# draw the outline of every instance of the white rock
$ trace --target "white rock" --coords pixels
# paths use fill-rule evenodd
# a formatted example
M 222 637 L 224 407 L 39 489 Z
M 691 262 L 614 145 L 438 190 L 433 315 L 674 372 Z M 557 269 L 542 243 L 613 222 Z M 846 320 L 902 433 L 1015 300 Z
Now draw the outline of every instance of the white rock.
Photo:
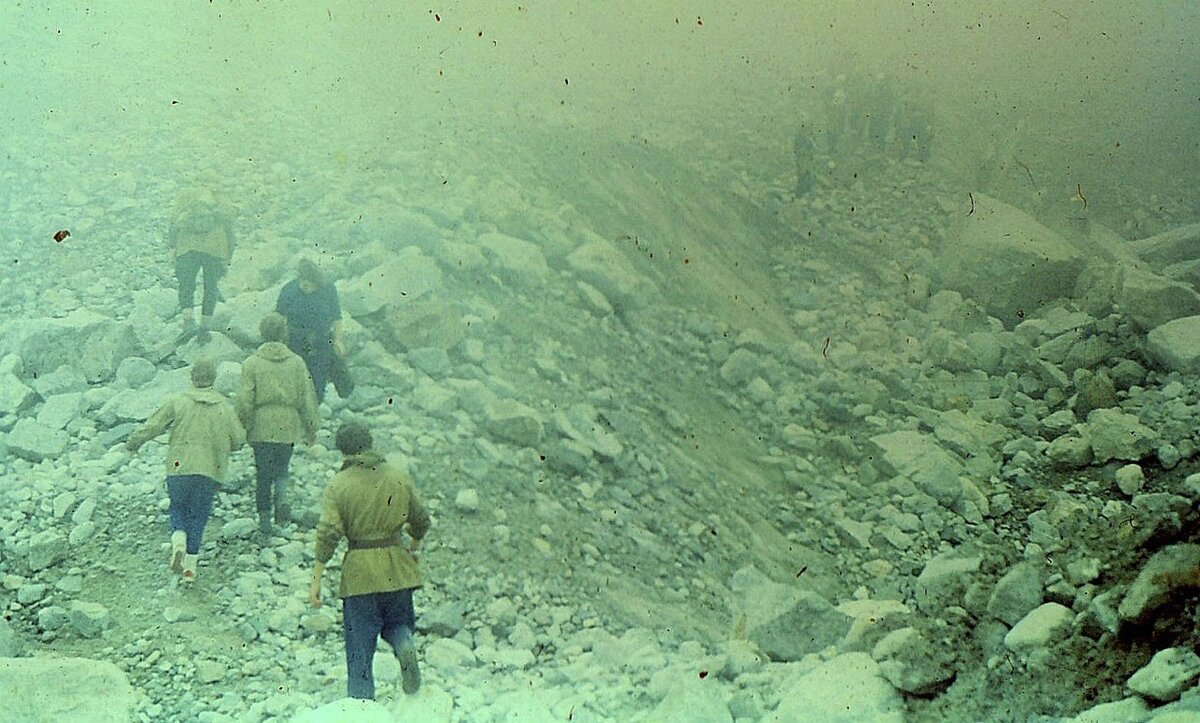
M 1042 605 L 1032 611 L 1019 621 L 1006 635 L 1004 641 L 1007 648 L 1016 653 L 1028 653 L 1053 643 L 1068 631 L 1074 616 L 1070 609 L 1060 604 L 1051 602 Z
M 1129 496 L 1132 496 L 1141 491 L 1145 483 L 1145 476 L 1141 467 L 1136 464 L 1129 464 L 1121 467 L 1115 472 L 1115 480 L 1121 492 Z
M 1166 702 L 1175 700 L 1200 677 L 1200 658 L 1190 648 L 1175 647 L 1162 650 L 1155 654 L 1148 664 L 1133 674 L 1127 684 L 1130 690 L 1153 701 Z
M 38 657 L 34 658 L 0 658 L 0 690 L 4 691 L 3 705 L 4 719 L 11 721 L 87 721 L 91 723 L 123 723 L 133 719 L 133 709 L 136 699 L 135 693 L 125 674 L 112 663 L 75 658 Z
M 904 704 L 898 692 L 880 674 L 878 665 L 865 653 L 845 653 L 822 663 L 816 669 L 802 675 L 797 681 L 779 686 L 787 691 L 776 710 L 763 719 L 764 723 L 815 723 L 829 721 L 840 723 L 902 723 L 904 719 Z
M 461 511 L 471 513 L 476 512 L 479 508 L 480 501 L 478 493 L 475 489 L 471 488 L 459 491 L 455 499 L 455 506 Z

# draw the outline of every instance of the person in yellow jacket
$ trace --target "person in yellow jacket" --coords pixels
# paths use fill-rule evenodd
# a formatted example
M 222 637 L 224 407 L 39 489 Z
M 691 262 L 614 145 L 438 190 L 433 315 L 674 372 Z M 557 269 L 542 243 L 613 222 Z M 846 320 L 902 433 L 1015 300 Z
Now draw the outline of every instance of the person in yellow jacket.
M 225 272 L 232 258 L 235 241 L 233 226 L 233 207 L 214 190 L 215 181 L 209 181 L 184 190 L 177 199 L 169 220 L 168 239 L 173 252 L 180 310 L 183 317 L 183 330 L 186 338 L 196 331 L 193 309 L 197 275 L 202 271 L 204 288 L 202 300 L 200 333 L 205 336 L 212 328 L 212 318 L 219 295 L 218 282 Z
M 292 518 L 285 497 L 285 488 L 291 456 L 296 443 L 313 443 L 318 425 L 317 401 L 312 382 L 303 359 L 286 346 L 287 324 L 281 315 L 271 312 L 260 322 L 261 346 L 243 363 L 240 389 L 234 406 L 253 450 L 256 469 L 256 508 L 259 515 L 261 535 L 265 538 L 272 531 L 272 510 L 276 524 L 285 524 Z
M 211 512 L 215 492 L 226 473 L 230 453 L 245 444 L 245 433 L 232 406 L 224 396 L 211 388 L 217 375 L 214 362 L 203 360 L 194 364 L 191 370 L 192 389 L 169 400 L 129 437 L 125 447 L 134 454 L 143 444 L 170 428 L 166 465 L 167 472 L 166 483 L 170 500 L 168 511 L 171 536 L 171 566 L 188 583 L 194 582 L 203 533 Z
M 373 699 L 375 691 L 372 660 L 380 636 L 391 645 L 401 667 L 403 691 L 410 695 L 420 688 L 420 675 L 413 633 L 415 622 L 412 594 L 422 583 L 415 554 L 430 525 L 430 517 L 414 489 L 410 475 L 389 464 L 372 449 L 373 439 L 365 426 L 352 421 L 339 428 L 335 442 L 345 459 L 341 469 L 330 482 L 324 494 L 323 509 L 315 540 L 316 561 L 309 596 L 312 607 L 321 607 L 321 580 L 325 566 L 343 536 L 349 541 L 342 563 L 339 594 L 343 599 L 343 625 L 348 677 L 348 697 Z M 405 547 L 402 534 L 406 525 L 412 543 Z

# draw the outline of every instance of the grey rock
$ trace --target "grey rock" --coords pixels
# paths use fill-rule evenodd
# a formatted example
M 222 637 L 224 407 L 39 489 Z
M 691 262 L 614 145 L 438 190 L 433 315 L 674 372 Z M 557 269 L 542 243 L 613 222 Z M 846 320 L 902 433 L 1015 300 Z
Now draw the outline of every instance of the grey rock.
M 34 390 L 24 384 L 16 375 L 10 373 L 0 376 L 0 415 L 15 415 L 23 412 L 36 404 L 37 400 L 37 395 Z
M 31 384 L 35 391 L 44 399 L 63 394 L 75 392 L 85 392 L 88 387 L 88 382 L 81 372 L 72 365 L 62 365 L 53 370 L 38 374 Z
M 1068 723 L 1142 723 L 1150 718 L 1151 713 L 1149 708 L 1143 699 L 1137 696 L 1132 696 L 1121 700 L 1101 704 L 1088 709 L 1071 719 Z
M 109 627 L 111 620 L 108 609 L 103 604 L 87 601 L 74 601 L 69 609 L 69 618 L 72 629 L 82 637 L 89 638 L 98 637 Z
M 1121 275 L 1121 282 L 1113 300 L 1123 315 L 1143 330 L 1152 330 L 1179 318 L 1200 314 L 1200 296 L 1190 285 L 1169 279 L 1149 271 L 1123 265 L 1119 270 Z
M 758 646 L 763 653 L 777 661 L 797 661 L 807 654 L 821 650 L 840 641 L 850 629 L 854 619 L 839 611 L 824 598 L 813 592 L 774 582 L 750 570 L 743 570 L 735 574 L 733 584 L 736 606 L 745 620 L 748 640 Z
M 1190 648 L 1174 647 L 1162 650 L 1156 653 L 1148 664 L 1133 674 L 1127 683 L 1130 690 L 1155 702 L 1167 702 L 1175 700 L 1200 677 L 1200 658 Z
M 94 513 L 97 503 L 95 497 L 88 497 L 78 506 L 72 515 L 72 521 L 77 524 L 89 521 Z
M 220 533 L 223 538 L 234 539 L 248 539 L 257 530 L 258 526 L 257 521 L 249 517 L 240 517 L 226 522 L 221 528 Z
M 5 691 L 4 710 L 6 721 L 87 721 L 91 723 L 124 723 L 134 719 L 133 712 L 137 697 L 124 672 L 110 662 L 73 658 L 38 657 L 26 658 L 0 659 L 0 690 Z
M 953 509 L 963 495 L 961 476 L 964 471 L 961 461 L 942 447 L 934 437 L 910 430 L 902 430 L 872 437 L 870 441 L 880 451 L 879 465 L 884 472 L 897 475 L 912 481 L 921 491 L 934 498 L 945 507 Z
M 40 583 L 28 583 L 20 587 L 17 592 L 17 601 L 23 605 L 28 605 L 39 602 L 44 598 L 47 588 L 46 584 Z
M 1043 602 L 1043 594 L 1041 576 L 1034 566 L 1026 562 L 1022 562 L 1015 565 L 998 580 L 987 605 L 988 613 L 1010 626 L 1014 625 Z
M 956 671 L 952 664 L 952 656 L 943 650 L 936 650 L 920 632 L 908 626 L 892 632 L 877 643 L 872 652 L 872 657 L 880 666 L 880 673 L 898 690 L 913 695 L 928 696 L 942 691 L 952 683 L 956 675 Z
M 20 419 L 4 440 L 10 453 L 34 463 L 49 459 L 56 459 L 66 451 L 70 441 L 70 435 L 60 429 L 53 429 L 26 417 Z
M 24 645 L 21 639 L 8 621 L 0 616 L 0 659 L 7 658 L 15 658 L 22 655 L 24 650 Z
M 433 378 L 438 379 L 445 377 L 451 371 L 451 361 L 446 350 L 437 346 L 410 349 L 405 357 L 409 364 Z
M 425 254 L 417 246 L 406 246 L 393 254 L 388 262 L 367 271 L 355 278 L 339 282 L 339 294 L 343 308 L 353 317 L 369 315 L 387 307 L 397 307 L 424 298 L 443 284 L 442 272 L 436 261 Z
M 48 529 L 35 534 L 30 540 L 27 556 L 27 562 L 30 569 L 34 572 L 48 568 L 62 560 L 69 554 L 68 540 L 56 530 Z
M 40 630 L 47 631 L 55 631 L 60 629 L 69 622 L 69 612 L 64 608 L 57 605 L 49 605 L 38 610 L 38 626 Z
M 527 447 L 536 447 L 543 437 L 543 425 L 536 411 L 529 407 L 513 399 L 499 399 L 486 405 L 483 425 L 492 435 L 503 440 Z
M 735 387 L 740 387 L 759 375 L 762 367 L 762 361 L 756 353 L 748 349 L 736 349 L 722 364 L 719 371 L 721 378 L 728 384 Z
M 1097 409 L 1090 413 L 1085 428 L 1085 434 L 1090 442 L 1096 462 L 1103 463 L 1111 460 L 1138 461 L 1149 455 L 1160 442 L 1158 433 L 1141 423 L 1136 416 L 1114 409 Z
M 1093 462 L 1093 451 L 1090 441 L 1085 438 L 1068 434 L 1054 439 L 1046 449 L 1045 454 L 1053 466 L 1059 470 L 1072 470 L 1084 468 Z
M 492 263 L 492 267 L 501 278 L 509 282 L 530 284 L 545 281 L 549 275 L 549 268 L 543 254 L 537 245 L 502 233 L 492 232 L 483 234 L 478 238 L 478 243 Z
M 83 545 L 90 541 L 94 535 L 97 528 L 96 523 L 90 520 L 75 525 L 71 530 L 68 537 L 69 544 L 73 547 L 78 547 Z
M 840 723 L 901 723 L 905 720 L 903 700 L 894 687 L 881 676 L 879 666 L 865 653 L 852 652 L 840 655 L 822 663 L 793 682 L 788 681 L 780 688 L 789 692 L 783 695 L 777 708 L 764 718 L 769 721 L 836 721 Z
M 132 389 L 138 388 L 150 382 L 154 377 L 157 371 L 155 364 L 149 360 L 138 356 L 133 356 L 122 359 L 116 370 L 116 382 L 122 386 Z
M 581 279 L 599 290 L 614 306 L 632 309 L 638 308 L 655 292 L 656 287 L 649 279 L 638 272 L 619 250 L 606 240 L 593 233 L 587 232 L 591 239 L 583 243 L 566 257 L 567 266 Z
M 1141 491 L 1145 483 L 1145 475 L 1141 467 L 1135 464 L 1129 464 L 1121 467 L 1115 472 L 1115 480 L 1119 489 L 1126 495 L 1131 497 Z
M 1074 616 L 1071 610 L 1061 604 L 1050 602 L 1042 605 L 1030 612 L 1015 625 L 1005 637 L 1004 642 L 1008 649 L 1019 654 L 1027 654 L 1051 644 L 1064 637 L 1069 629 Z
M 1146 338 L 1146 349 L 1152 359 L 1165 371 L 1175 371 L 1187 374 L 1194 374 L 1200 366 L 1200 315 L 1174 319 L 1150 330 Z
M 1125 622 L 1138 624 L 1146 622 L 1155 611 L 1170 599 L 1172 593 L 1178 590 L 1191 590 L 1200 587 L 1200 544 L 1180 544 L 1163 548 L 1150 557 L 1128 589 L 1118 608 L 1120 619 Z
M 1086 258 L 1076 247 L 1020 210 L 989 197 L 975 194 L 976 212 L 965 220 L 959 232 L 953 235 L 954 243 L 944 245 L 938 263 L 942 286 L 957 290 L 977 300 L 993 316 L 1009 324 L 1016 324 L 1019 320 L 1018 312 L 1052 299 L 1067 298 L 1073 295 L 1076 280 L 1086 263 Z
M 1077 422 L 1074 412 L 1069 409 L 1061 409 L 1045 417 L 1039 421 L 1039 432 L 1044 439 L 1053 440 L 1069 432 Z
M 948 552 L 929 560 L 915 582 L 915 598 L 919 609 L 929 614 L 940 614 L 945 607 L 961 605 L 968 587 L 974 582 L 982 561 L 982 557 L 952 552 Z

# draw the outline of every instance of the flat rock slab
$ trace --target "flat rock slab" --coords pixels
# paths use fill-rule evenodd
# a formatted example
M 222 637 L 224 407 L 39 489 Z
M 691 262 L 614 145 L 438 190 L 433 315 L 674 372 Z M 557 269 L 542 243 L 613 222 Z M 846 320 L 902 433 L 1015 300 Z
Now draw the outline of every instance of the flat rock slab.
M 131 719 L 136 695 L 125 674 L 112 663 L 79 658 L 0 658 L 0 704 L 3 708 L 3 719 L 11 721 L 46 721 L 88 723 L 123 723 Z

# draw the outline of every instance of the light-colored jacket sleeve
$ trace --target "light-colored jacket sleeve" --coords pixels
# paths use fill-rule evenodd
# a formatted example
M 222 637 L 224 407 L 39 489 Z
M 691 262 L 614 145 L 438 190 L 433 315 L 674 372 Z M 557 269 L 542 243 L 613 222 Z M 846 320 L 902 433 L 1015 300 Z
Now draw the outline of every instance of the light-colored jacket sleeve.
M 334 483 L 330 483 L 326 489 L 323 498 L 323 506 L 320 520 L 317 525 L 314 554 L 317 562 L 324 564 L 330 560 L 340 540 L 345 534 L 345 524 L 338 506 Z
M 172 399 L 159 408 L 143 425 L 130 436 L 126 444 L 128 450 L 135 452 L 145 443 L 161 434 L 175 421 L 177 414 L 177 407 L 176 400 Z
M 255 404 L 255 380 L 254 375 L 248 365 L 244 363 L 242 369 L 240 387 L 235 400 L 235 408 L 239 421 L 245 430 L 249 429 L 253 420 L 253 416 Z
M 227 411 L 230 442 L 230 451 L 236 450 L 243 446 L 247 442 L 246 432 L 243 426 L 239 421 L 236 413 L 231 405 L 225 405 Z
M 422 540 L 427 533 L 431 524 L 430 517 L 427 510 L 413 486 L 409 483 L 409 502 L 408 527 L 409 535 L 415 540 Z
M 296 361 L 297 374 L 303 378 L 303 390 L 300 417 L 302 426 L 308 436 L 315 435 L 320 423 L 314 384 L 302 359 L 297 356 Z

